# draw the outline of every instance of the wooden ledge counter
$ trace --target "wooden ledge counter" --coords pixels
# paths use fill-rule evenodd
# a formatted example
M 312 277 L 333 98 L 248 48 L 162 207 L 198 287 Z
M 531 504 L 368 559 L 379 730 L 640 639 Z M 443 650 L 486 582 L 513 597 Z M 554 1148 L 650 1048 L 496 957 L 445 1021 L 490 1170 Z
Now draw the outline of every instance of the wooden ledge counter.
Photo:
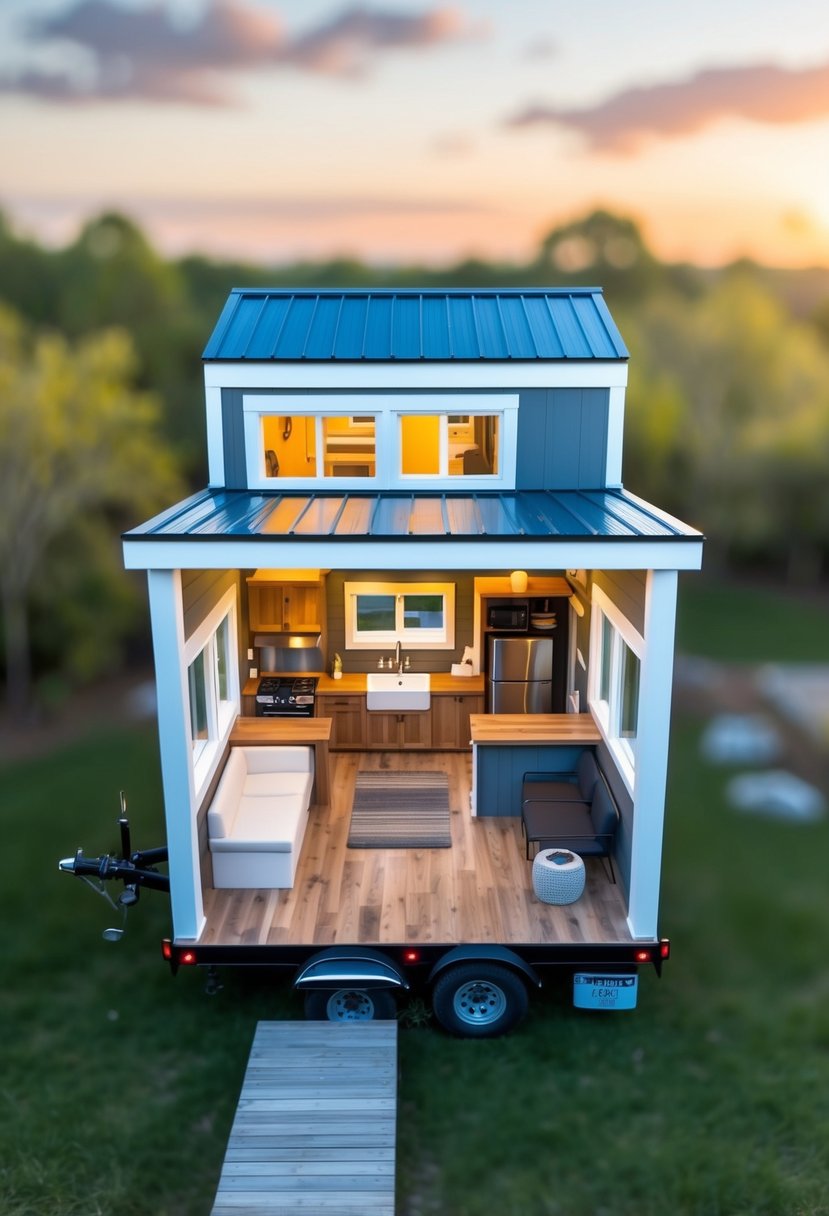
M 535 771 L 569 772 L 575 769 L 581 750 L 599 743 L 601 736 L 591 714 L 476 714 L 470 716 L 473 780 L 471 802 L 472 815 L 520 817 L 524 773 Z
M 315 801 L 319 806 L 328 807 L 330 799 L 329 758 L 329 742 L 331 731 L 331 719 L 326 717 L 269 718 L 238 716 L 232 729 L 229 741 L 230 745 L 251 746 L 312 746 L 315 750 Z
M 591 714 L 478 714 L 470 717 L 472 743 L 508 745 L 535 744 L 554 744 L 593 745 L 602 739 Z

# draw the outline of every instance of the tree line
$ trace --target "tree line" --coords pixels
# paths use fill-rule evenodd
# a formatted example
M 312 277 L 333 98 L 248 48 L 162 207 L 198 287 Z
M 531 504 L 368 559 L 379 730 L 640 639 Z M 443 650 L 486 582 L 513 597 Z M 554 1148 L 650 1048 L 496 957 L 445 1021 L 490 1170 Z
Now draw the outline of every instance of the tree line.
M 121 569 L 119 533 L 207 480 L 200 357 L 231 286 L 500 287 L 599 284 L 631 352 L 623 477 L 627 487 L 700 528 L 709 538 L 706 560 L 732 570 L 749 565 L 812 584 L 826 576 L 829 530 L 829 272 L 779 273 L 745 261 L 715 272 L 662 262 L 649 250 L 636 223 L 600 210 L 549 232 L 530 261 L 521 265 L 468 261 L 443 270 L 409 265 L 382 270 L 349 259 L 267 268 L 194 256 L 165 260 L 127 216 L 107 213 L 88 222 L 74 242 L 54 251 L 16 234 L 0 214 L 0 575 L 7 698 L 15 713 L 25 712 L 35 688 L 41 701 L 115 664 L 143 644 L 142 585 Z

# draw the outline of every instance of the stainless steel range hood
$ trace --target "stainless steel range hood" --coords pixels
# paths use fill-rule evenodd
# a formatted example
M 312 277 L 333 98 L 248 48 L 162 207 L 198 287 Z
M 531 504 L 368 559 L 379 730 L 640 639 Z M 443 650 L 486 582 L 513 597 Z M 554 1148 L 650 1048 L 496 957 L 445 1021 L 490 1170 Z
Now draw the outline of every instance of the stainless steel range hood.
M 259 651 L 259 672 L 275 672 L 296 673 L 324 671 L 324 658 L 320 644 L 322 636 L 282 633 L 254 635 L 254 647 Z

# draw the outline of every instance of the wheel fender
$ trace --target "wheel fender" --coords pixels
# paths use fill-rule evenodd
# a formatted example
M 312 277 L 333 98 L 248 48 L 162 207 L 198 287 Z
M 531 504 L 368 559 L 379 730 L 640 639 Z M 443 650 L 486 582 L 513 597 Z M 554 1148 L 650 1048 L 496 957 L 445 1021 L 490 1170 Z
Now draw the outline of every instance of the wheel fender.
M 429 985 L 447 968 L 457 964 L 480 961 L 498 963 L 505 965 L 519 972 L 534 986 L 540 988 L 542 984 L 537 972 L 516 953 L 506 947 L 497 945 L 466 945 L 452 948 L 438 960 L 431 970 L 428 980 Z
M 299 991 L 334 990 L 347 986 L 364 989 L 408 990 L 410 985 L 400 966 L 382 952 L 356 947 L 330 947 L 314 954 L 300 968 L 293 981 L 293 987 Z

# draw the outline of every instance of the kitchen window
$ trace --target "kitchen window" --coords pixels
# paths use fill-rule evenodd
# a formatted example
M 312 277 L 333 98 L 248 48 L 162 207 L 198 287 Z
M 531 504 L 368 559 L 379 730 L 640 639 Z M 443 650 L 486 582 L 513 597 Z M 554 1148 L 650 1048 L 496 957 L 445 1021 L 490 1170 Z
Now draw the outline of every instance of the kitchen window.
M 189 709 L 191 752 L 197 796 L 210 777 L 239 710 L 238 668 L 233 651 L 236 634 L 236 609 L 235 591 L 231 588 L 185 644 Z
M 347 649 L 380 649 L 400 642 L 405 649 L 454 649 L 455 584 L 427 583 L 380 583 L 346 582 L 344 587 L 345 629 L 345 644 Z
M 626 781 L 632 792 L 636 760 L 641 659 L 644 649 L 644 640 L 600 588 L 594 587 L 591 632 L 591 653 L 588 702 Z

